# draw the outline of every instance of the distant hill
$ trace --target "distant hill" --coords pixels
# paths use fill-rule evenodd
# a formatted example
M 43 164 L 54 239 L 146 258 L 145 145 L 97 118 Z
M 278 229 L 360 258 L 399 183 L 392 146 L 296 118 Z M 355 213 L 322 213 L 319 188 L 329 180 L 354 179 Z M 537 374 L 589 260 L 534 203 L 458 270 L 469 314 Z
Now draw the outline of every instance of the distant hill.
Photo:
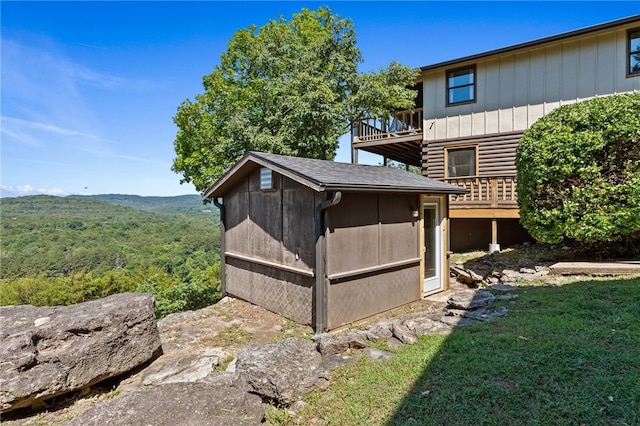
M 202 197 L 198 194 L 161 197 L 163 196 L 145 196 L 118 194 L 100 194 L 98 195 L 72 195 L 65 198 L 72 198 L 87 199 L 106 202 L 115 205 L 135 208 L 135 209 L 165 214 L 198 214 L 213 215 L 217 217 L 219 213 L 217 208 L 211 204 L 204 205 Z
M 133 200 L 159 213 L 129 206 L 112 204 L 87 197 L 60 197 L 44 195 L 10 198 L 1 198 L 0 203 L 2 215 L 2 239 L 1 243 L 2 267 L 0 278 L 36 275 L 43 273 L 49 276 L 68 273 L 69 270 L 104 273 L 111 269 L 139 265 L 155 265 L 170 270 L 184 264 L 187 258 L 199 250 L 208 255 L 208 262 L 213 263 L 219 252 L 219 227 L 217 217 L 211 212 L 203 215 L 201 206 L 196 210 L 197 197 L 171 197 L 163 203 L 159 197 L 110 196 L 133 205 Z M 175 214 L 164 213 L 174 209 Z

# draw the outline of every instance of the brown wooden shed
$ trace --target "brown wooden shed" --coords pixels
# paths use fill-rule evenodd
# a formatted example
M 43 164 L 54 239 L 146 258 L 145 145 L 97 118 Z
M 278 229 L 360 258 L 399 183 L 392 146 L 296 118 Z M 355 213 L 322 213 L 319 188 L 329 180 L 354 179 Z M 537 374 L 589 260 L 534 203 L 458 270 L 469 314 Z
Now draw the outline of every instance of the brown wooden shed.
M 448 195 L 465 193 L 461 188 L 405 171 L 386 167 L 343 163 L 254 152 L 250 152 L 205 193 L 221 210 L 222 240 L 222 291 L 283 315 L 300 323 L 313 325 L 318 334 L 420 299 L 425 296 L 446 289 L 448 285 Z

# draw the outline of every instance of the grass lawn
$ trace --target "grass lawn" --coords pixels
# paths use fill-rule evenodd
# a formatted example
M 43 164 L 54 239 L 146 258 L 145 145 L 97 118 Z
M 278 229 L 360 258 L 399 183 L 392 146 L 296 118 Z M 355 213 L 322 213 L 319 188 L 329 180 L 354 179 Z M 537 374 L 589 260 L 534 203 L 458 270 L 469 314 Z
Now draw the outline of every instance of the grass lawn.
M 416 345 L 402 347 L 392 359 L 374 362 L 363 357 L 353 365 L 334 370 L 328 390 L 310 393 L 305 399 L 309 406 L 293 418 L 283 410 L 271 410 L 269 422 L 287 424 L 380 425 L 640 425 L 640 278 L 614 279 L 588 279 L 561 286 L 521 287 L 519 300 L 506 305 L 510 311 L 507 316 L 484 324 L 457 328 L 450 336 L 422 336 Z

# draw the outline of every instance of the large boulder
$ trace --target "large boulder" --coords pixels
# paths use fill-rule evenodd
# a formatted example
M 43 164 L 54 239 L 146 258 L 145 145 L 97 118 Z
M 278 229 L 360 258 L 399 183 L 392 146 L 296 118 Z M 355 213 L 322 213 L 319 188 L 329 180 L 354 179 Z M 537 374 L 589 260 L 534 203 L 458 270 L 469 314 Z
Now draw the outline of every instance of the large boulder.
M 265 400 L 288 406 L 306 393 L 318 387 L 326 387 L 329 379 L 329 373 L 321 365 L 322 360 L 315 344 L 298 338 L 290 338 L 272 344 L 260 345 L 252 344 L 241 351 L 237 358 L 236 365 L 237 383 L 246 386 L 247 390 L 260 396 Z
M 154 310 L 154 300 L 151 295 L 144 293 L 124 293 L 97 300 L 70 306 L 47 307 L 21 306 L 0 307 L 0 405 L 3 412 L 25 407 L 36 406 L 48 399 L 66 393 L 85 388 L 103 380 L 129 371 L 152 359 L 162 351 Z
M 113 399 L 93 407 L 67 424 L 71 426 L 98 426 L 107 425 L 136 426 L 140 425 L 171 426 L 177 425 L 194 426 L 261 425 L 266 409 L 259 396 L 250 394 L 235 386 L 206 383 L 172 383 L 152 387 L 124 395 L 118 396 Z

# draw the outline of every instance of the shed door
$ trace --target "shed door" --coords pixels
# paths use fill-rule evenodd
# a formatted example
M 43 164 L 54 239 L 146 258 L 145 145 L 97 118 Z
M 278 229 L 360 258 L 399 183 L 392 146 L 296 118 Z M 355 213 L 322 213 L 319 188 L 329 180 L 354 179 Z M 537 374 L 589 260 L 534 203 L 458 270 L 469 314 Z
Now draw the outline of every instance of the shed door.
M 439 291 L 443 288 L 441 276 L 441 259 L 442 245 L 440 228 L 441 224 L 439 200 L 428 200 L 423 205 L 423 217 L 424 243 L 423 250 L 424 280 L 423 293 L 427 294 Z

